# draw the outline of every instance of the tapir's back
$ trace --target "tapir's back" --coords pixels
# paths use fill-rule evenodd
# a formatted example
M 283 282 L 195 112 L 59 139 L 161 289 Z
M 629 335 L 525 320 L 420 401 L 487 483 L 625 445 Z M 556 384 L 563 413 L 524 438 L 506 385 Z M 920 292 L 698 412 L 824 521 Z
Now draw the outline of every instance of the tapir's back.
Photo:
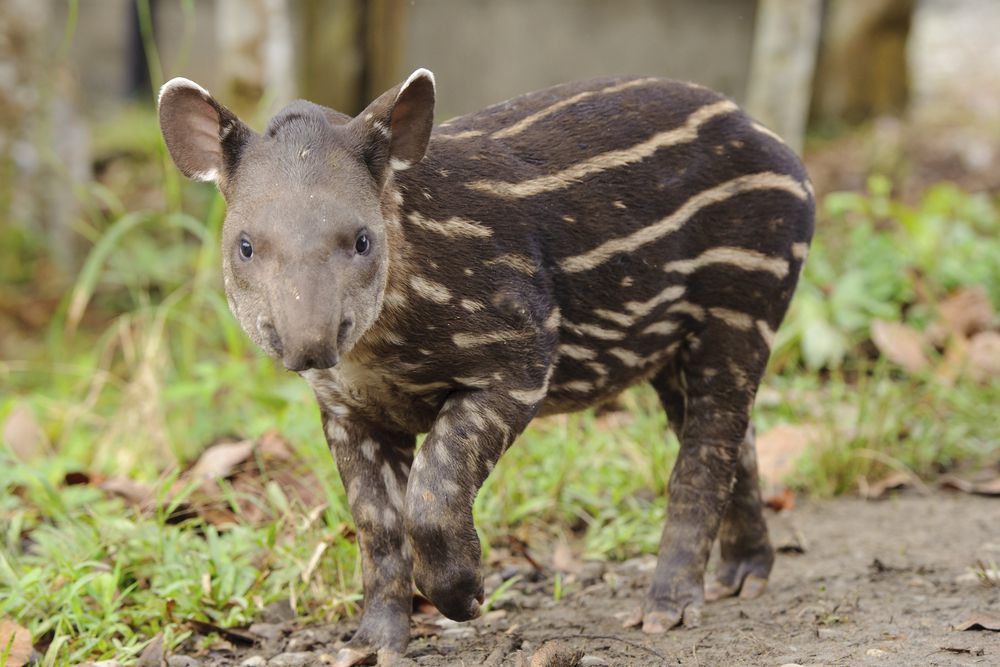
M 411 180 L 432 197 L 407 196 L 407 205 L 429 219 L 447 219 L 461 211 L 462 217 L 491 230 L 490 238 L 474 239 L 464 256 L 489 270 L 489 284 L 546 285 L 560 310 L 559 359 L 548 395 L 547 410 L 576 408 L 615 392 L 661 366 L 683 338 L 695 339 L 702 328 L 720 320 L 756 335 L 771 336 L 784 315 L 812 234 L 813 206 L 812 191 L 798 157 L 770 131 L 750 119 L 732 101 L 699 86 L 659 79 L 627 78 L 570 83 L 526 95 L 444 124 L 435 132 L 426 158 Z M 462 284 L 462 276 L 441 277 L 446 284 Z

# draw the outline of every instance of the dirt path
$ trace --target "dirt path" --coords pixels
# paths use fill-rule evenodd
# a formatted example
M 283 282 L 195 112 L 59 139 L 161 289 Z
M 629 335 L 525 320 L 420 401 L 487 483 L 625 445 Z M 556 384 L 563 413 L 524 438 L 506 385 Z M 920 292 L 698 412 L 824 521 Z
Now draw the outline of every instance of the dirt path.
M 582 665 L 888 665 L 1000 665 L 1000 633 L 982 630 L 961 632 L 951 629 L 979 610 L 1000 614 L 1000 587 L 981 584 L 972 569 L 977 562 L 1000 562 L 1000 500 L 941 493 L 927 497 L 908 495 L 877 502 L 847 499 L 809 504 L 769 519 L 776 546 L 802 545 L 805 553 L 780 553 L 767 594 L 755 601 L 729 600 L 706 605 L 702 627 L 653 637 L 621 628 L 621 617 L 642 599 L 655 561 L 650 557 L 609 565 L 587 564 L 580 576 L 567 578 L 560 602 L 553 600 L 553 579 L 521 580 L 495 612 L 470 624 L 452 624 L 438 617 L 417 617 L 426 636 L 412 640 L 403 663 L 411 665 L 519 665 L 549 640 L 560 639 L 584 654 Z M 269 659 L 250 660 L 249 665 L 324 664 L 353 626 L 350 620 L 336 627 L 301 630 L 241 654 L 201 658 L 205 665 L 239 665 L 255 654 Z

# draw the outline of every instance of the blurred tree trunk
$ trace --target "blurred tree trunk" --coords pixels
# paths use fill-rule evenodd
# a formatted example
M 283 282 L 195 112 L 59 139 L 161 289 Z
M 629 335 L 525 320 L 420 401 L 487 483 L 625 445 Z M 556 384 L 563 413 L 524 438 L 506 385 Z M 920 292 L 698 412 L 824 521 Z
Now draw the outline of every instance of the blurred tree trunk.
M 820 0 L 760 0 L 757 9 L 747 100 L 747 109 L 754 117 L 779 135 L 796 151 L 801 151 L 808 116 L 812 82 L 820 31 L 822 10 Z
M 268 116 L 296 96 L 296 85 L 292 28 L 288 0 L 218 0 L 217 27 L 221 57 L 222 99 L 239 115 L 246 119 Z
M 0 5 L 0 171 L 0 223 L 19 225 L 31 235 L 41 235 L 45 255 L 49 256 L 57 271 L 50 276 L 58 281 L 72 276 L 81 259 L 81 240 L 72 227 L 79 212 L 74 188 L 90 178 L 89 151 L 86 128 L 73 104 L 74 92 L 70 79 L 57 59 L 58 42 L 51 40 L 51 0 L 1 0 Z
M 364 36 L 361 29 L 363 15 L 365 11 L 364 0 L 301 0 L 298 6 L 301 12 L 299 19 L 302 28 L 300 77 L 302 96 L 306 99 L 351 114 L 358 112 L 367 103 L 362 99 L 364 66 Z
M 880 114 L 895 114 L 904 110 L 909 97 L 909 79 L 907 66 L 906 47 L 916 0 L 829 0 L 826 14 L 815 81 L 811 115 L 815 120 L 837 120 L 855 122 Z
M 403 39 L 407 4 L 402 0 L 369 0 L 365 5 L 363 24 L 365 43 L 363 87 L 362 94 L 365 105 L 389 88 L 401 82 L 400 78 L 409 74 L 400 72 L 403 49 Z

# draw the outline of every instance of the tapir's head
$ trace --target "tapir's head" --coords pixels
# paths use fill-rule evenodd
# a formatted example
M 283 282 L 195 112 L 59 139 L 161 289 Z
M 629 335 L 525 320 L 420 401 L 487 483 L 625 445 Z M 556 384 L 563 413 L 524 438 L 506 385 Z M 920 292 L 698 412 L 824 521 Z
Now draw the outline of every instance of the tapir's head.
M 216 182 L 228 204 L 222 237 L 223 274 L 228 303 L 248 335 L 268 353 L 281 359 L 293 371 L 333 367 L 375 321 L 380 312 L 388 275 L 390 241 L 382 211 L 385 186 L 392 171 L 407 169 L 422 159 L 428 143 L 433 121 L 434 81 L 432 73 L 420 68 L 402 83 L 386 92 L 355 118 L 304 101 L 292 102 L 269 122 L 263 135 L 258 135 L 196 83 L 177 77 L 164 85 L 159 96 L 159 118 L 166 145 L 177 167 L 190 179 Z

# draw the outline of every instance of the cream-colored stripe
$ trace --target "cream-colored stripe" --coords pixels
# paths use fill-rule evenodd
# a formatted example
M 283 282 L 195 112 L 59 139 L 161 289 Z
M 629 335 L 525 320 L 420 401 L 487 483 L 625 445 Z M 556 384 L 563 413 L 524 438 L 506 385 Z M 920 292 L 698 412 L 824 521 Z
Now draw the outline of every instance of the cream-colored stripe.
M 527 390 L 512 390 L 508 392 L 510 396 L 519 402 L 526 405 L 531 405 L 539 402 L 544 398 L 548 390 L 550 380 L 556 365 L 553 364 L 548 367 L 541 386 L 535 389 Z
M 804 242 L 800 242 L 798 243 L 794 243 L 791 248 L 793 257 L 800 260 L 805 260 L 808 255 L 809 249 L 809 244 Z
M 626 335 L 621 331 L 605 329 L 595 325 L 589 324 L 575 324 L 564 319 L 561 325 L 577 334 L 604 340 L 622 340 Z
M 640 356 L 629 350 L 621 348 L 611 348 L 609 353 L 618 358 L 627 365 L 633 367 L 638 367 L 643 363 L 643 359 Z
M 701 107 L 690 115 L 682 126 L 655 134 L 647 140 L 627 148 L 608 151 L 578 163 L 559 172 L 516 183 L 503 181 L 481 180 L 471 182 L 466 185 L 472 189 L 508 198 L 528 197 L 565 187 L 591 174 L 626 165 L 642 160 L 652 155 L 660 148 L 694 141 L 697 137 L 700 126 L 717 116 L 737 111 L 737 105 L 728 99 Z
M 457 140 L 482 136 L 485 132 L 482 130 L 465 130 L 467 131 L 458 132 L 454 134 L 439 133 L 435 133 L 432 135 L 432 139 L 436 139 Z M 443 123 L 442 127 L 446 125 Z
M 543 324 L 543 328 L 548 331 L 557 331 L 561 321 L 561 309 L 556 305 L 550 313 Z
M 732 327 L 742 330 L 751 330 L 754 326 L 754 321 L 748 314 L 720 307 L 710 307 L 709 312 L 712 316 L 725 322 Z
M 536 267 L 534 262 L 531 258 L 524 255 L 508 253 L 486 261 L 485 264 L 490 266 L 497 265 L 503 265 L 525 274 L 533 276 L 536 271 Z
M 678 326 L 676 322 L 666 321 L 659 321 L 661 322 L 656 322 L 644 328 L 641 332 L 644 335 L 668 335 L 675 332 Z
M 632 312 L 637 317 L 642 317 L 648 314 L 656 307 L 668 301 L 673 301 L 680 298 L 685 293 L 686 289 L 684 285 L 672 285 L 667 287 L 654 297 L 644 302 L 630 302 L 626 303 L 626 308 Z
M 452 336 L 453 341 L 458 347 L 465 348 L 482 345 L 504 342 L 526 338 L 531 334 L 527 331 L 505 330 L 490 332 L 481 334 L 467 333 L 457 333 Z
M 791 176 L 770 172 L 764 172 L 739 177 L 694 195 L 670 215 L 625 237 L 612 239 L 585 253 L 563 259 L 560 263 L 561 270 L 572 273 L 593 269 L 620 252 L 630 252 L 679 230 L 701 209 L 743 193 L 764 190 L 783 190 L 803 200 L 807 195 L 801 183 Z
M 579 360 L 585 360 L 594 359 L 596 355 L 594 350 L 580 346 L 568 344 L 563 344 L 559 346 L 558 351 L 561 356 L 564 356 Z
M 763 271 L 771 273 L 780 279 L 785 277 L 788 273 L 789 267 L 787 261 L 779 257 L 772 257 L 755 251 L 737 247 L 716 247 L 705 251 L 695 258 L 669 262 L 662 267 L 664 271 L 689 274 L 710 264 L 725 264 L 746 271 Z
M 449 290 L 444 285 L 424 278 L 418 275 L 414 275 L 410 277 L 410 285 L 418 295 L 429 300 L 439 304 L 443 304 L 447 303 L 451 300 L 452 296 Z
M 482 238 L 487 238 L 493 235 L 493 230 L 476 222 L 456 217 L 443 221 L 432 220 L 424 217 L 416 211 L 408 215 L 409 222 L 418 227 L 449 237 Z
M 784 140 L 777 134 L 765 126 L 757 122 L 752 122 L 751 127 L 758 132 L 767 136 L 775 140 L 783 145 L 785 144 Z
M 775 336 L 775 332 L 765 320 L 756 320 L 756 326 L 761 336 L 770 349 L 773 345 Z
M 575 104 L 580 101 L 596 95 L 613 93 L 654 82 L 656 78 L 645 78 L 612 85 L 599 90 L 587 91 L 578 94 L 555 103 L 522 119 L 513 125 L 497 131 L 492 134 L 492 138 L 499 139 L 510 137 L 520 133 L 540 120 L 562 109 Z
M 705 316 L 704 308 L 695 304 L 685 301 L 679 301 L 668 308 L 668 313 L 679 313 L 688 315 L 699 321 L 703 320 Z
M 615 323 L 620 326 L 627 327 L 631 326 L 634 322 L 635 318 L 625 314 L 603 309 L 595 309 L 592 314 Z
M 591 391 L 595 388 L 591 382 L 580 380 L 574 380 L 561 384 L 552 386 L 550 391 L 555 392 L 567 391 L 572 392 L 581 392 L 585 393 Z

